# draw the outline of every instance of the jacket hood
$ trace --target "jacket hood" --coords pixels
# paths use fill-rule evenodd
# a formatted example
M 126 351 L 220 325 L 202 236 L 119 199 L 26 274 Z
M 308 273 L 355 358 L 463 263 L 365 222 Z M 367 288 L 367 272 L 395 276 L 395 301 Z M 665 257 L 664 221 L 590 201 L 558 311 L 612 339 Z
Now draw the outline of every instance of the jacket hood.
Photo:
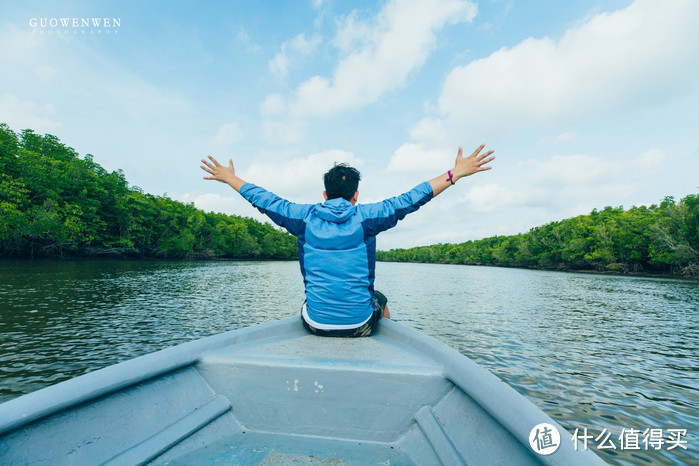
M 315 207 L 315 214 L 320 218 L 326 221 L 339 224 L 345 222 L 355 214 L 355 207 L 348 201 L 342 198 L 336 198 L 329 200 L 322 204 L 317 204 Z

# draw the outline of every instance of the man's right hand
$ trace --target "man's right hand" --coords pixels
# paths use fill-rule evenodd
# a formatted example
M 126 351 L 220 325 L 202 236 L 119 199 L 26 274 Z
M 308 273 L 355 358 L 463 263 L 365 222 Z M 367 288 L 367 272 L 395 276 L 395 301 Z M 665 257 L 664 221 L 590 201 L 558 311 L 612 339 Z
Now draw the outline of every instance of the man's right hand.
M 212 176 L 205 176 L 204 180 L 214 180 L 228 184 L 238 192 L 245 182 L 245 181 L 236 176 L 232 159 L 229 159 L 229 165 L 226 167 L 222 165 L 213 157 L 209 155 L 209 161 L 202 159 L 202 163 L 201 168 Z

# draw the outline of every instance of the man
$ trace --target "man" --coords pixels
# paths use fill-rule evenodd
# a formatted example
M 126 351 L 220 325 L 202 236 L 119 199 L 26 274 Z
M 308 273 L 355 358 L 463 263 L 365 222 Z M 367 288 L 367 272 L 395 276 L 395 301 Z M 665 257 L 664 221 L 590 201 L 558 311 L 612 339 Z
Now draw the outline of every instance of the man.
M 485 145 L 481 145 L 468 157 L 463 157 L 463 150 L 459 148 L 454 167 L 443 174 L 420 184 L 405 194 L 373 204 L 357 205 L 359 174 L 357 170 L 344 164 L 336 165 L 324 175 L 325 190 L 322 194 L 327 202 L 316 204 L 300 204 L 292 203 L 238 177 L 231 158 L 226 168 L 210 155 L 200 168 L 210 174 L 203 179 L 220 181 L 229 185 L 274 222 L 298 238 L 299 260 L 305 287 L 306 301 L 303 306 L 302 315 L 304 326 L 312 333 L 324 336 L 356 337 L 370 335 L 382 317 L 390 318 L 386 296 L 374 290 L 376 235 L 394 226 L 409 213 L 413 212 L 462 178 L 492 168 L 486 165 L 493 160 L 492 150 L 481 154 Z

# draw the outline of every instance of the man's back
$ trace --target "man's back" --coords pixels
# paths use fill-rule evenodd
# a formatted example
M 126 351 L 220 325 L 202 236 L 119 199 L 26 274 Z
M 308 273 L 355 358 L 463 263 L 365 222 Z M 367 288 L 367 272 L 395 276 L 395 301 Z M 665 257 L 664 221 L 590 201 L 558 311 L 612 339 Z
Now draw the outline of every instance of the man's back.
M 247 183 L 240 190 L 241 195 L 273 220 L 298 238 L 299 260 L 304 281 L 307 301 L 306 308 L 310 320 L 328 328 L 351 328 L 368 320 L 374 308 L 373 294 L 374 290 L 376 244 L 375 237 L 380 232 L 392 227 L 409 213 L 413 212 L 432 198 L 432 191 L 429 183 L 424 182 L 405 194 L 375 204 L 355 205 L 342 198 L 331 199 L 322 204 L 308 205 L 291 203 L 260 187 Z

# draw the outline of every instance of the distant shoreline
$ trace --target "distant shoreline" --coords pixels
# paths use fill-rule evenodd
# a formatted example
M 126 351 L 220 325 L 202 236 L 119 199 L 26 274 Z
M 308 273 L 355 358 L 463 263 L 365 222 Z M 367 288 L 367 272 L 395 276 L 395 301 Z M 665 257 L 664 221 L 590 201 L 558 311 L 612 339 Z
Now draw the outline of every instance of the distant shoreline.
M 297 262 L 298 258 L 278 257 L 267 257 L 263 258 L 257 257 L 178 257 L 119 255 L 77 255 L 60 257 L 56 256 L 26 257 L 8 257 L 0 256 L 0 266 L 4 262 L 36 262 L 40 261 L 53 262 L 63 262 L 100 261 L 122 260 L 135 262 L 148 260 L 170 262 L 217 261 L 246 262 Z M 699 277 L 665 272 L 621 272 L 600 270 L 517 266 L 497 264 L 469 264 L 440 261 L 442 262 L 381 260 L 377 259 L 377 262 L 390 263 L 408 263 L 417 264 L 440 265 L 504 268 L 537 271 L 542 271 L 612 276 L 666 279 L 674 279 L 699 282 Z
M 432 264 L 462 266 L 486 267 L 516 269 L 538 271 L 544 271 L 568 273 L 576 273 L 625 277 L 636 277 L 674 279 L 693 281 L 699 281 L 699 276 L 687 276 L 680 274 L 673 274 L 666 272 L 621 272 L 602 270 L 579 269 L 565 268 L 518 266 L 498 264 L 471 264 L 440 261 L 442 262 L 381 260 L 376 262 L 397 263 Z

